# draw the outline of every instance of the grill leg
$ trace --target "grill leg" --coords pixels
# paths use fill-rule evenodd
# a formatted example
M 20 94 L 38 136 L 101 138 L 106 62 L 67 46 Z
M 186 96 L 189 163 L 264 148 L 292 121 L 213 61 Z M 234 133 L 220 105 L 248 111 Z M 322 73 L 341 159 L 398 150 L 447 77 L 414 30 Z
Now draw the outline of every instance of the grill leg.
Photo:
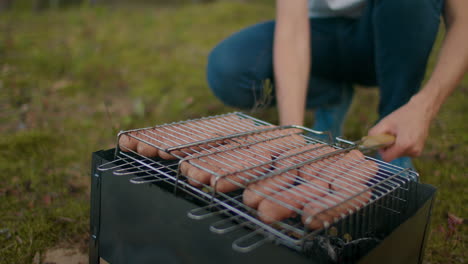
M 100 262 L 99 252 L 97 240 L 95 240 L 91 237 L 89 244 L 89 264 L 99 264 Z
M 89 264 L 100 264 L 99 247 L 99 232 L 100 220 L 101 186 L 101 175 L 97 168 L 97 167 L 104 162 L 102 160 L 95 152 L 92 157 L 91 183 L 91 190 L 90 223 L 90 231 L 89 254 Z

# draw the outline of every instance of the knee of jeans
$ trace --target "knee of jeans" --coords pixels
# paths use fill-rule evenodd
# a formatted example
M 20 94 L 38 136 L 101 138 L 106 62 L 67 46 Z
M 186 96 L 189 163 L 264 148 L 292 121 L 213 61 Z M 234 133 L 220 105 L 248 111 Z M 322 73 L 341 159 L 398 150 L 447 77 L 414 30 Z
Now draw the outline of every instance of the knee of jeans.
M 207 71 L 207 80 L 210 88 L 216 97 L 220 99 L 224 103 L 230 106 L 242 108 L 248 108 L 252 106 L 250 95 L 246 92 L 242 82 L 242 76 L 246 74 L 246 69 L 243 68 L 236 55 L 233 54 L 219 46 L 214 48 L 208 56 Z

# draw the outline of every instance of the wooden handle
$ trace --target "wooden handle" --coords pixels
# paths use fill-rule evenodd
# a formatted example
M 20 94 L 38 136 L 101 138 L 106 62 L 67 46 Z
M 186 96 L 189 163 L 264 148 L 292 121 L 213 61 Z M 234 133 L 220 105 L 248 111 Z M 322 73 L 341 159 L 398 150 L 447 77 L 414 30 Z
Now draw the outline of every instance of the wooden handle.
M 379 135 L 367 136 L 363 137 L 362 140 L 361 146 L 365 148 L 378 148 L 392 145 L 395 142 L 396 138 L 395 136 L 388 134 L 377 134 Z

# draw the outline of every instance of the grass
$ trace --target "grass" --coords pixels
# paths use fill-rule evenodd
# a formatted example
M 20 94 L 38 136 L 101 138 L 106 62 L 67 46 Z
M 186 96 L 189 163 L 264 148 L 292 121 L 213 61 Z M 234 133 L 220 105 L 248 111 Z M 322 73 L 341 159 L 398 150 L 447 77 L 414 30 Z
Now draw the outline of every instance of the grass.
M 35 255 L 61 243 L 84 243 L 87 238 L 89 213 L 89 176 L 91 152 L 113 147 L 116 133 L 121 130 L 228 112 L 236 110 L 222 105 L 208 90 L 204 70 L 208 53 L 216 43 L 233 32 L 255 22 L 273 18 L 273 7 L 264 1 L 258 4 L 220 2 L 207 4 L 187 5 L 179 8 L 135 7 L 119 8 L 87 7 L 37 13 L 17 12 L 3 13 L 0 19 L 0 140 L 0 231 L 0 263 L 30 263 Z M 468 201 L 466 158 L 468 141 L 466 119 L 467 106 L 465 98 L 468 91 L 468 77 L 449 99 L 433 124 L 424 154 L 415 161 L 423 182 L 435 185 L 439 191 L 431 225 L 432 233 L 427 245 L 425 262 L 430 263 L 457 263 L 466 261 L 467 227 L 461 225 L 453 233 L 447 225 L 447 212 L 466 218 L 468 214 L 465 205 Z M 369 112 L 369 108 L 375 109 L 378 96 L 375 90 L 359 89 L 346 126 L 346 137 L 352 139 L 362 137 L 377 117 Z M 276 123 L 275 110 L 270 109 L 252 114 Z M 433 67 L 436 48 L 429 67 Z

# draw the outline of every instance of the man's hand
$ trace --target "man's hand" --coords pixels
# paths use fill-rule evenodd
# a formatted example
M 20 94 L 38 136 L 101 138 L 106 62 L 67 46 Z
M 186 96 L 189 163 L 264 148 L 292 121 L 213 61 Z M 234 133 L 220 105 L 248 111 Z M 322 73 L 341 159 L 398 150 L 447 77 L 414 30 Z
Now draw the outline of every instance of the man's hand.
M 369 131 L 369 135 L 383 134 L 384 133 L 394 135 L 396 139 L 395 143 L 389 147 L 380 150 L 380 153 L 384 161 L 389 162 L 401 156 L 419 156 L 423 149 L 429 130 L 430 123 L 433 115 L 431 109 L 427 109 L 425 102 L 418 102 L 419 98 L 413 97 L 407 104 L 401 107 L 383 119 Z
M 374 127 L 369 131 L 368 135 L 373 135 L 383 133 L 387 133 L 396 136 L 396 140 L 395 144 L 385 149 L 381 150 L 381 154 L 384 161 L 389 161 L 402 156 L 417 156 L 421 154 L 428 134 L 430 123 L 447 97 L 452 93 L 468 70 L 468 49 L 466 45 L 468 41 L 468 36 L 466 33 L 468 29 L 468 18 L 466 15 L 468 11 L 468 1 L 464 0 L 445 0 L 444 15 L 447 29 L 445 39 L 442 46 L 436 66 L 429 80 L 423 89 L 417 94 L 405 105 L 401 107 L 383 119 Z

